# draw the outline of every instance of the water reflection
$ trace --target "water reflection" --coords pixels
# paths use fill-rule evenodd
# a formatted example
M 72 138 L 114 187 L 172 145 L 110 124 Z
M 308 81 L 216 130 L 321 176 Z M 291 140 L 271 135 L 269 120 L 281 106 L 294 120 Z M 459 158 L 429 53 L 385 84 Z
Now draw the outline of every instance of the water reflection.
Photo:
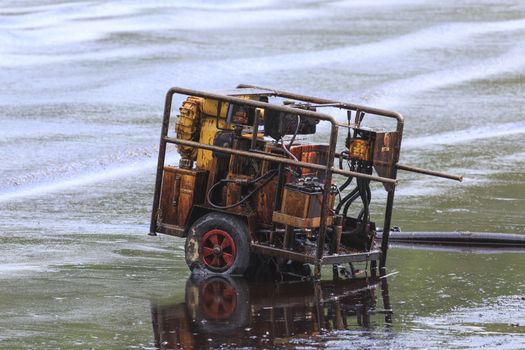
M 175 299 L 152 302 L 151 307 L 153 329 L 156 347 L 163 349 L 184 349 L 226 346 L 236 346 L 263 347 L 283 345 L 330 331 L 355 328 L 367 330 L 391 325 L 391 311 L 386 278 L 368 278 L 332 281 L 324 281 L 250 282 L 244 279 L 219 276 L 193 276 L 187 279 L 184 302 Z

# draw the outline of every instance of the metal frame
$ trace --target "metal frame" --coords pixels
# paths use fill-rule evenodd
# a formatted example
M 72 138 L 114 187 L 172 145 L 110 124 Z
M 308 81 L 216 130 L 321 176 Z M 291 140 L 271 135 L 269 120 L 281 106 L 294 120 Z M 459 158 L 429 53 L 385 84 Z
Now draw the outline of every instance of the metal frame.
M 150 234 L 155 236 L 157 227 L 157 212 L 159 208 L 163 169 L 165 161 L 166 147 L 168 143 L 199 148 L 263 160 L 324 171 L 325 175 L 323 197 L 321 208 L 320 225 L 315 258 L 291 251 L 252 243 L 252 249 L 268 255 L 284 256 L 288 258 L 315 264 L 315 276 L 320 277 L 320 269 L 322 264 L 330 264 L 342 262 L 363 261 L 375 261 L 379 258 L 381 267 L 385 266 L 393 205 L 396 181 L 396 168 L 394 168 L 393 178 L 388 178 L 334 168 L 335 150 L 337 144 L 338 128 L 343 125 L 338 123 L 332 116 L 322 113 L 256 101 L 243 99 L 233 96 L 195 90 L 178 87 L 172 87 L 166 95 L 159 149 L 155 189 L 150 228 Z M 329 122 L 331 126 L 327 163 L 323 165 L 295 161 L 290 159 L 272 155 L 231 149 L 168 137 L 169 125 L 174 94 L 215 99 L 219 101 L 233 103 L 237 105 L 268 109 L 280 112 L 290 113 Z M 334 174 L 357 177 L 389 184 L 383 229 L 383 239 L 380 251 L 374 250 L 364 253 L 348 254 L 323 257 L 326 233 L 326 222 L 328 214 L 328 199 Z M 253 94 L 252 89 L 264 90 L 268 96 L 287 98 L 309 103 L 328 105 L 332 107 L 396 119 L 397 123 L 396 130 L 400 135 L 398 147 L 400 147 L 404 121 L 402 115 L 395 112 L 342 102 L 253 86 L 240 84 L 237 89 L 247 89 L 249 94 Z M 394 160 L 397 165 L 398 158 Z M 283 189 L 278 188 L 277 192 Z

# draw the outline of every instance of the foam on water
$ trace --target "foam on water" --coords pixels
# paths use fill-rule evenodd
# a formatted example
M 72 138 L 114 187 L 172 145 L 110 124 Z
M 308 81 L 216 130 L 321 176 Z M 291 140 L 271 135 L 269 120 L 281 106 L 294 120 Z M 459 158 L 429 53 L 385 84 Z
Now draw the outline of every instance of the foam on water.
M 46 195 L 52 193 L 80 187 L 88 184 L 106 181 L 127 176 L 132 176 L 147 171 L 153 171 L 156 167 L 157 159 L 146 159 L 146 160 L 134 162 L 130 164 L 116 166 L 104 169 L 99 169 L 84 173 L 72 178 L 60 179 L 50 182 L 42 182 L 25 186 L 14 189 L 12 188 L 4 192 L 0 193 L 0 202 L 6 202 L 26 197 Z M 177 156 L 173 155 L 173 157 L 166 160 L 170 162 L 175 162 Z
M 408 138 L 403 140 L 402 147 L 404 149 L 422 148 L 431 147 L 438 145 L 454 145 L 473 142 L 471 141 L 505 137 L 515 135 L 525 134 L 525 122 L 516 122 L 512 123 L 494 124 L 482 127 L 478 127 L 441 133 L 425 136 Z
M 474 80 L 484 79 L 495 75 L 499 75 L 507 73 L 523 73 L 525 68 L 525 46 L 520 44 L 507 52 L 500 56 L 482 60 L 474 61 L 467 64 L 456 67 L 418 75 L 408 78 L 389 82 L 375 89 L 371 99 L 367 99 L 369 103 L 386 108 L 393 108 L 407 103 L 411 98 L 423 92 L 437 89 Z
M 175 63 L 168 71 L 144 70 L 140 75 L 141 84 L 137 84 L 137 95 L 141 98 L 152 100 L 152 93 L 158 95 L 158 91 L 153 92 L 144 82 L 154 82 L 168 85 L 186 85 L 189 80 L 195 88 L 219 88 L 237 83 L 266 73 L 282 71 L 307 70 L 313 67 L 326 67 L 335 63 L 343 63 L 347 66 L 362 69 L 399 57 L 405 57 L 412 54 L 416 51 L 436 47 L 450 47 L 461 44 L 468 38 L 503 31 L 517 31 L 525 29 L 525 19 L 498 22 L 464 23 L 445 24 L 402 36 L 371 43 L 327 50 L 270 56 L 210 61 L 196 61 Z M 524 55 L 525 51 L 524 46 L 516 46 L 505 54 L 476 62 L 458 66 L 388 83 L 375 89 L 371 94 L 376 96 L 373 100 L 365 102 L 388 106 L 395 106 L 401 101 L 420 92 L 503 73 L 521 71 L 525 65 Z M 89 97 L 99 99 L 103 99 L 123 90 L 124 85 L 135 84 L 134 79 L 127 81 L 119 81 L 99 89 L 97 94 Z M 360 56 L 354 53 L 360 51 Z
M 174 30 L 203 30 L 227 28 L 252 27 L 272 22 L 298 20 L 319 16 L 323 11 L 304 8 L 266 8 L 258 6 L 253 6 L 224 7 L 225 11 L 207 11 L 200 8 L 173 6 L 158 6 L 139 4 L 133 6 L 117 3 L 102 3 L 95 6 L 88 3 L 81 3 L 75 6 L 63 7 L 42 12 L 34 12 L 19 15 L 13 18 L 9 17 L 0 22 L 0 29 L 4 32 L 0 39 L 0 52 L 33 52 L 38 49 L 58 47 L 65 45 L 78 44 L 105 38 L 112 34 L 130 32 L 154 32 Z

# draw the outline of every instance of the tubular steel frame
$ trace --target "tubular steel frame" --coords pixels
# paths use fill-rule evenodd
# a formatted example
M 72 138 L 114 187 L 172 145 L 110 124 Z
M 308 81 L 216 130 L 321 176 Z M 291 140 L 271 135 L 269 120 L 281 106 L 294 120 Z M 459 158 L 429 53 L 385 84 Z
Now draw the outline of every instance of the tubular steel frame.
M 396 180 L 396 166 L 392 178 L 388 178 L 335 168 L 333 167 L 336 154 L 337 137 L 339 124 L 332 116 L 322 113 L 251 100 L 242 99 L 238 97 L 177 87 L 171 87 L 166 95 L 160 141 L 155 188 L 150 228 L 150 235 L 156 235 L 157 227 L 157 213 L 159 208 L 163 169 L 165 163 L 166 147 L 168 143 L 199 148 L 252 158 L 324 171 L 325 175 L 321 209 L 320 224 L 315 257 L 300 253 L 258 244 L 251 242 L 252 249 L 267 255 L 280 256 L 295 260 L 315 264 L 315 277 L 320 277 L 321 265 L 358 261 L 375 261 L 379 259 L 381 269 L 385 266 L 393 205 Z M 297 161 L 273 155 L 256 153 L 210 145 L 168 137 L 169 125 L 171 116 L 172 102 L 174 94 L 214 99 L 229 102 L 237 105 L 268 109 L 280 112 L 293 114 L 329 122 L 331 126 L 327 163 L 323 165 Z M 389 184 L 383 229 L 383 237 L 380 251 L 374 250 L 362 253 L 333 255 L 323 256 L 326 236 L 326 222 L 328 214 L 329 197 L 333 173 L 347 176 L 351 176 Z M 254 86 L 241 84 L 237 89 L 255 89 L 267 91 L 267 96 L 286 98 L 317 104 L 323 104 L 342 109 L 373 114 L 379 116 L 397 119 L 396 130 L 399 134 L 399 140 L 398 147 L 400 147 L 404 122 L 403 116 L 396 112 L 336 101 Z M 397 165 L 399 151 L 394 161 Z

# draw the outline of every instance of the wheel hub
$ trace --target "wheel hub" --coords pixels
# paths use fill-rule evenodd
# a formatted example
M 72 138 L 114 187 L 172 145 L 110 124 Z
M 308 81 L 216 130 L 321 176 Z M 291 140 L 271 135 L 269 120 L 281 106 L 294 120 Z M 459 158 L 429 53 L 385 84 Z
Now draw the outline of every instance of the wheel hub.
M 226 270 L 232 266 L 235 260 L 236 254 L 236 247 L 235 242 L 231 235 L 227 232 L 219 229 L 212 229 L 204 234 L 202 240 L 202 251 L 203 261 L 207 268 L 213 271 L 222 271 Z

